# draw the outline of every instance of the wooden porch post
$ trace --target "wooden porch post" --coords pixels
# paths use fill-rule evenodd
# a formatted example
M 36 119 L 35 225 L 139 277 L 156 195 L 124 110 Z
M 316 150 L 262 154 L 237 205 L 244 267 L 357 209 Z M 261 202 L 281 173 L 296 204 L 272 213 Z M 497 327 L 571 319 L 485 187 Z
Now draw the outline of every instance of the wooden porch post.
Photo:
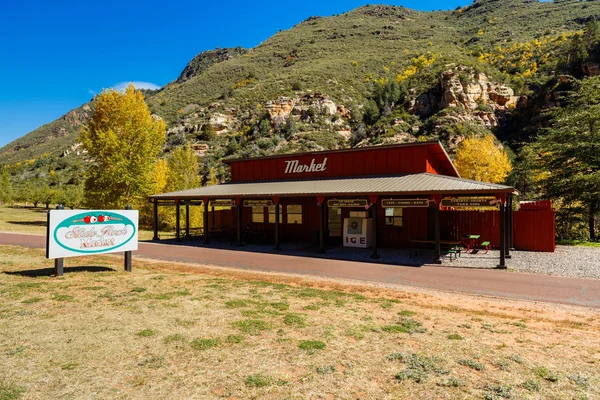
M 378 204 L 379 196 L 370 196 L 368 200 L 372 203 L 371 210 L 371 214 L 373 221 L 373 236 L 372 251 L 371 258 L 375 259 L 379 259 L 377 243 L 378 231 Z
M 204 233 L 204 241 L 205 245 L 210 243 L 209 236 L 209 225 L 208 210 L 209 204 L 208 206 L 209 200 L 207 199 L 203 199 L 204 211 L 203 217 Z
M 506 226 L 505 207 L 504 200 L 505 202 L 504 196 L 502 196 L 500 206 L 500 261 L 496 268 L 502 269 L 506 269 L 506 231 Z
M 280 249 L 280 220 L 279 222 L 280 214 L 280 199 L 279 197 L 275 197 L 274 196 L 273 201 L 275 205 L 275 245 L 274 250 L 279 251 Z
M 510 195 L 508 195 L 506 199 L 505 218 L 505 258 L 507 259 L 511 259 L 510 250 L 510 224 L 511 226 L 510 220 L 512 216 L 510 202 Z
M 317 199 L 317 204 L 319 207 L 319 254 L 325 253 L 324 237 L 325 225 L 325 213 L 326 201 L 324 196 L 318 196 Z
M 154 198 L 153 207 L 153 215 L 154 213 L 153 224 L 154 232 L 152 241 L 153 240 L 159 240 L 158 231 L 158 200 Z
M 190 234 L 190 207 L 188 203 L 186 203 L 186 207 L 185 211 L 186 215 L 185 222 L 185 234 L 186 238 L 189 238 Z
M 435 256 L 434 263 L 438 264 L 442 264 L 441 251 L 441 230 L 440 211 L 440 207 L 442 196 L 438 195 L 432 197 L 435 203 L 434 214 L 435 225 L 434 229 L 435 229 L 434 233 L 435 247 Z
M 178 198 L 176 201 L 176 240 L 179 241 L 181 240 L 180 233 L 180 202 Z
M 242 213 L 243 201 L 240 197 L 236 199 L 237 209 L 237 244 L 238 246 L 242 246 Z
M 509 209 L 508 230 L 509 237 L 508 244 L 510 250 L 513 251 L 515 250 L 513 240 L 513 228 L 514 220 L 513 201 L 513 197 L 512 193 L 509 197 Z

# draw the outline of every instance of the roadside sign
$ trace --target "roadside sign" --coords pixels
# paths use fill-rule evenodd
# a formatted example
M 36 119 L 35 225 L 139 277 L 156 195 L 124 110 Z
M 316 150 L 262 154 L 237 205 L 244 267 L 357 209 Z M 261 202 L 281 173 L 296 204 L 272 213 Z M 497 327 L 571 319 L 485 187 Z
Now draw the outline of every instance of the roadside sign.
M 328 208 L 329 207 L 367 207 L 368 203 L 366 199 L 331 199 L 327 201 Z
M 417 207 L 429 207 L 429 199 L 381 199 L 381 206 L 384 208 L 396 208 Z
M 138 224 L 139 214 L 138 210 L 50 210 L 49 214 L 46 258 L 55 259 L 79 256 L 132 251 L 138 249 Z
M 244 200 L 243 204 L 245 208 L 246 207 L 268 207 L 273 206 L 273 201 L 271 200 Z

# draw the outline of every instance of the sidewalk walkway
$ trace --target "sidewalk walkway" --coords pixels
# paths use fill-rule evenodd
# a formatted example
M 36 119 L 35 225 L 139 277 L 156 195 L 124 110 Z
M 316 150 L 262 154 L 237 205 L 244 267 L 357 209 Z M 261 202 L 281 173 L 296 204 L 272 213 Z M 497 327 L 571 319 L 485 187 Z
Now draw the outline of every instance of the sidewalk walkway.
M 323 277 L 352 279 L 387 284 L 396 284 L 448 291 L 536 301 L 541 301 L 600 308 L 600 280 L 548 276 L 496 270 L 483 270 L 459 268 L 448 266 L 404 266 L 364 262 L 335 260 L 301 256 L 251 252 L 243 247 L 238 250 L 229 250 L 207 247 L 141 242 L 138 251 L 134 253 L 134 258 L 140 258 L 229 267 L 252 270 L 322 276 Z M 0 244 L 41 248 L 45 248 L 45 237 L 37 235 L 25 235 L 10 233 L 0 233 Z

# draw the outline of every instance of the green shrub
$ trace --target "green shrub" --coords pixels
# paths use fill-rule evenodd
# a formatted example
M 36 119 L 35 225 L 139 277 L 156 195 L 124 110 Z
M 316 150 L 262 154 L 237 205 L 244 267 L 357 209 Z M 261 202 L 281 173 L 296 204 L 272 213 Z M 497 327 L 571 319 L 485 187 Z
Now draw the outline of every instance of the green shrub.
M 319 374 L 325 375 L 326 374 L 330 374 L 336 372 L 336 370 L 335 366 L 329 365 L 325 365 L 327 366 L 320 366 L 316 368 L 316 372 Z
M 314 340 L 301 340 L 298 347 L 303 350 L 309 350 L 307 351 L 316 350 L 321 350 L 325 348 L 326 344 L 320 341 Z
M 25 393 L 25 389 L 18 386 L 12 383 L 9 383 L 3 380 L 0 380 L 0 400 L 16 400 L 21 399 L 23 394 Z
M 554 372 L 545 367 L 541 366 L 537 367 L 536 366 L 533 370 L 534 375 L 540 378 L 542 378 L 548 381 L 552 382 L 556 382 L 559 380 L 558 375 Z
M 398 315 L 402 316 L 409 317 L 416 315 L 416 312 L 408 310 L 403 310 L 399 312 L 398 311 Z
M 284 317 L 284 323 L 287 325 L 297 327 L 305 327 L 306 325 L 306 317 L 308 317 L 304 314 L 294 313 L 287 313 Z
M 387 356 L 387 360 L 398 360 L 406 364 L 406 369 L 396 374 L 395 378 L 399 381 L 412 380 L 418 383 L 424 382 L 430 373 L 445 375 L 449 373 L 449 371 L 441 366 L 441 359 L 434 356 L 429 356 L 419 353 L 393 353 Z
M 542 386 L 540 382 L 534 379 L 528 379 L 520 385 L 523 388 L 531 392 L 538 392 L 541 390 Z
M 383 326 L 381 329 L 382 331 L 390 333 L 406 333 L 410 334 L 417 333 L 422 333 L 426 332 L 426 329 L 422 327 L 422 323 L 413 319 L 409 318 L 403 318 L 397 323 L 399 324 Z
M 485 365 L 472 359 L 462 359 L 457 361 L 460 365 L 466 366 L 473 369 L 478 371 L 482 371 L 485 370 Z
M 263 387 L 268 386 L 272 384 L 274 380 L 272 377 L 266 375 L 260 374 L 254 374 L 246 377 L 245 382 L 246 385 L 250 387 Z
M 173 334 L 166 336 L 164 339 L 164 343 L 168 344 L 173 343 L 179 342 L 183 342 L 185 341 L 185 337 L 181 334 Z
M 258 335 L 263 331 L 272 329 L 272 326 L 268 323 L 262 320 L 258 319 L 248 319 L 244 320 L 241 320 L 233 323 L 233 326 L 239 329 L 245 333 L 252 335 Z
M 191 343 L 191 347 L 196 350 L 206 350 L 214 347 L 218 347 L 221 345 L 221 341 L 218 339 L 207 339 L 195 338 Z
M 236 344 L 241 343 L 244 339 L 244 337 L 240 335 L 228 335 L 225 340 L 228 343 L 232 344 Z
M 510 399 L 513 397 L 512 386 L 510 385 L 498 385 L 494 386 L 487 386 L 485 389 L 488 393 L 485 394 L 484 398 L 487 400 L 496 400 L 498 397 L 503 398 Z
M 235 300 L 227 301 L 225 304 L 226 308 L 239 308 L 248 307 L 248 305 L 246 301 L 237 299 L 239 300 Z
M 157 331 L 150 329 L 145 329 L 138 332 L 137 335 L 141 337 L 149 337 L 153 336 L 157 334 Z

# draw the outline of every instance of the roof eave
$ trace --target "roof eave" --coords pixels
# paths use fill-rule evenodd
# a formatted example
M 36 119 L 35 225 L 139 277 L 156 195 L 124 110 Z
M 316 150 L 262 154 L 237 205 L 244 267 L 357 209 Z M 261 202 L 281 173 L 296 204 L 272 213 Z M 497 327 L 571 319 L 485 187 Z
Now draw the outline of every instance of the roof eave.
M 380 193 L 366 192 L 355 192 L 349 193 L 345 192 L 331 193 L 332 192 L 315 193 L 275 194 L 276 193 L 254 194 L 240 194 L 226 195 L 222 194 L 182 195 L 177 195 L 161 194 L 149 196 L 149 200 L 192 200 L 213 199 L 222 199 L 242 197 L 245 198 L 263 198 L 273 196 L 284 198 L 313 197 L 360 197 L 378 195 L 383 197 L 394 196 L 420 196 L 443 195 L 472 195 L 470 196 L 485 195 L 510 194 L 517 195 L 520 193 L 513 188 L 473 190 L 455 190 L 447 191 L 441 190 L 427 191 L 393 192 Z

